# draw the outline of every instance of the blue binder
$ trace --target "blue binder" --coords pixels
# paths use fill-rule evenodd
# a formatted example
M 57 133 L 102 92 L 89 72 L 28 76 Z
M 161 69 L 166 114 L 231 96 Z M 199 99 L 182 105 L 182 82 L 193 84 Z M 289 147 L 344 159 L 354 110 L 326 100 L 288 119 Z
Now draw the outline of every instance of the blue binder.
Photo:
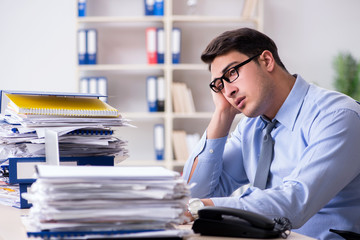
M 77 37 L 77 44 L 78 58 L 78 62 L 80 65 L 87 64 L 86 47 L 87 42 L 86 37 L 87 37 L 86 30 L 84 29 L 80 29 L 82 30 L 78 30 Z
M 164 14 L 164 0 L 155 0 L 154 13 L 154 15 L 159 16 L 163 16 Z
M 165 110 L 165 91 L 166 93 L 165 86 L 165 80 L 163 76 L 158 76 L 157 79 L 157 90 L 156 94 L 157 98 L 157 112 L 164 112 Z
M 35 174 L 35 165 L 40 164 L 45 164 L 45 157 L 37 157 L 35 158 L 9 158 L 9 165 L 7 166 L 9 175 L 9 179 L 8 184 L 19 184 L 19 193 L 20 191 L 19 199 L 21 209 L 29 208 L 33 205 L 22 197 L 22 193 L 26 193 L 31 186 L 37 179 L 31 177 L 25 178 L 20 178 L 19 173 L 24 170 L 31 174 L 31 170 Z M 60 162 L 70 164 L 68 163 L 73 163 L 79 166 L 91 165 L 94 166 L 114 166 L 114 156 L 94 156 L 92 157 L 60 157 Z M 29 169 L 23 169 L 27 167 Z
M 164 132 L 164 124 L 155 124 L 154 127 L 154 146 L 156 158 L 156 160 L 164 160 L 164 151 L 165 147 Z
M 97 62 L 97 30 L 95 29 L 87 29 L 86 34 L 86 48 L 87 64 L 96 64 Z
M 154 15 L 154 10 L 155 0 L 144 0 L 144 4 L 145 14 L 146 16 L 153 15 Z
M 180 63 L 181 47 L 181 32 L 180 28 L 173 28 L 172 33 L 172 60 L 173 64 L 177 64 Z
M 45 157 L 36 157 L 32 158 L 9 158 L 9 165 L 8 169 L 9 173 L 9 184 L 26 183 L 32 183 L 36 180 L 33 176 L 35 173 L 35 165 L 40 164 L 45 164 L 46 162 Z M 114 156 L 94 156 L 90 157 L 60 157 L 60 163 L 66 164 L 82 165 L 105 166 L 114 166 Z
M 159 64 L 163 64 L 164 62 L 165 44 L 165 39 L 164 28 L 157 28 L 156 38 L 157 40 L 157 63 Z
M 78 0 L 78 17 L 82 17 L 86 16 L 86 0 Z
M 156 112 L 157 110 L 157 77 L 155 76 L 149 76 L 146 81 L 147 81 L 146 84 L 147 93 L 146 93 L 148 108 L 149 112 Z
M 21 183 L 20 185 L 19 183 L 20 201 L 20 208 L 23 209 L 30 208 L 32 205 L 29 201 L 23 198 L 22 195 L 23 193 L 27 193 L 29 188 L 31 187 L 32 183 Z
M 105 96 L 109 95 L 108 94 L 108 90 L 107 89 L 108 85 L 108 81 L 106 77 L 99 77 L 97 78 L 98 84 L 98 92 L 96 92 Z M 108 102 L 108 97 L 100 97 L 101 100 L 105 102 Z

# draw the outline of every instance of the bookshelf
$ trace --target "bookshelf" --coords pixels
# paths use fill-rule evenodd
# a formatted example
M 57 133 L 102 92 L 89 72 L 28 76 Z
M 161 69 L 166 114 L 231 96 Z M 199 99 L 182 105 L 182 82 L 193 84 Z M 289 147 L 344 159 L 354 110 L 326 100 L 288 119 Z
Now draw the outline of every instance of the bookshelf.
M 200 57 L 202 51 L 213 38 L 224 31 L 241 27 L 252 27 L 261 31 L 263 27 L 263 0 L 227 0 L 223 1 L 209 0 L 198 0 L 194 10 L 190 14 L 187 4 L 187 0 L 164 0 L 164 16 L 144 16 L 144 0 L 127 1 L 123 0 L 87 0 L 87 13 L 85 17 L 77 17 L 77 29 L 94 28 L 98 30 L 98 48 L 97 65 L 77 65 L 77 79 L 86 76 L 105 76 L 108 80 L 108 102 L 120 111 L 123 116 L 130 119 L 137 128 L 120 129 L 120 138 L 128 140 L 129 151 L 130 157 L 120 164 L 129 165 L 157 165 L 164 166 L 170 169 L 181 171 L 186 158 L 175 160 L 172 139 L 174 130 L 184 130 L 190 134 L 197 133 L 201 136 L 209 122 L 214 108 L 208 84 L 210 76 L 207 66 L 201 62 Z M 147 64 L 145 33 L 147 27 L 164 27 L 165 43 L 165 64 Z M 153 76 L 164 76 L 165 82 L 165 112 L 148 112 L 146 96 L 146 77 Z M 177 113 L 173 111 L 172 87 L 174 82 L 183 82 L 191 89 L 196 111 L 192 113 Z M 164 124 L 165 132 L 165 151 L 164 160 L 155 160 L 153 133 L 153 126 L 159 123 Z M 175 27 L 181 29 L 181 60 L 179 64 L 172 64 L 171 41 L 171 30 Z M 243 14 L 244 8 L 250 2 L 258 2 L 254 9 L 256 14 Z

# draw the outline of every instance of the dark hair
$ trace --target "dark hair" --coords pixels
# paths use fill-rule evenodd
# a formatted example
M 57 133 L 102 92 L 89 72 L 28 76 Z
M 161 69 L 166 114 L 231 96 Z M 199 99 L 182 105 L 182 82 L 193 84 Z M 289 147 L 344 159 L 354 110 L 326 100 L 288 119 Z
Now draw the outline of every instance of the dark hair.
M 201 56 L 202 61 L 209 64 L 209 68 L 214 59 L 218 56 L 226 54 L 234 50 L 244 54 L 250 57 L 263 52 L 265 49 L 271 52 L 274 58 L 276 63 L 285 70 L 287 70 L 282 62 L 281 62 L 276 45 L 273 40 L 264 34 L 256 30 L 249 28 L 240 28 L 240 29 L 229 31 L 223 33 L 211 41 L 204 51 Z

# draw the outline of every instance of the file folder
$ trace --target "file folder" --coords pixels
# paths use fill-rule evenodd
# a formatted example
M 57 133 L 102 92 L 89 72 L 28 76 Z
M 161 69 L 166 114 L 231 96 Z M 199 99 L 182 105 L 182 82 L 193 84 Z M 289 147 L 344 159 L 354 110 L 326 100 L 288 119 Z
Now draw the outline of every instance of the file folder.
M 89 93 L 89 81 L 87 77 L 84 77 L 80 79 L 79 86 L 79 92 L 82 93 Z
M 165 108 L 165 81 L 163 76 L 158 76 L 157 79 L 157 92 L 156 90 L 157 96 L 157 111 L 160 112 L 164 112 Z
M 105 77 L 99 77 L 97 78 L 98 84 L 97 82 L 98 88 L 98 89 L 97 93 L 102 95 L 106 96 L 108 95 L 107 90 L 107 78 Z M 105 102 L 108 102 L 108 97 L 100 97 L 101 100 Z
M 156 160 L 164 160 L 164 150 L 165 146 L 164 135 L 164 125 L 162 124 L 156 124 L 154 127 L 154 146 L 155 150 Z
M 9 174 L 9 184 L 28 183 L 32 183 L 36 181 L 35 174 L 35 165 L 46 165 L 46 161 L 45 157 L 33 157 L 31 158 L 9 158 L 9 164 L 8 168 Z M 95 156 L 91 157 L 60 157 L 60 165 L 82 166 L 86 165 L 97 166 L 114 166 L 114 156 Z
M 159 16 L 163 16 L 164 14 L 164 0 L 155 0 L 154 13 L 154 15 Z
M 21 183 L 20 185 L 19 183 L 19 188 L 20 196 L 19 194 L 20 205 L 20 209 L 24 209 L 29 208 L 32 206 L 32 203 L 22 197 L 23 192 L 24 193 L 27 193 L 30 188 L 32 184 L 33 183 Z
M 77 42 L 78 58 L 78 62 L 81 66 L 82 65 L 87 63 L 86 56 L 86 41 L 87 43 L 86 36 L 86 30 L 82 29 L 78 31 L 77 36 Z
M 84 94 L 89 93 L 102 95 L 99 99 L 105 102 L 108 102 L 107 91 L 107 78 L 105 77 L 84 77 L 80 79 L 79 88 L 79 92 Z
M 180 28 L 173 28 L 172 33 L 172 60 L 173 64 L 177 64 L 180 63 L 181 47 L 181 32 Z
M 86 0 L 78 0 L 78 17 L 82 17 L 86 16 Z
M 144 4 L 145 14 L 146 16 L 150 15 L 154 15 L 154 10 L 155 0 L 144 0 Z
M 156 35 L 157 42 L 157 63 L 162 64 L 164 63 L 165 44 L 165 38 L 164 29 L 162 28 L 157 28 L 157 37 Z
M 148 64 L 156 64 L 157 62 L 157 51 L 156 46 L 157 48 L 156 37 L 156 31 L 157 31 L 155 27 L 150 27 L 146 29 L 146 47 Z
M 88 29 L 86 33 L 87 47 L 86 51 L 87 57 L 87 64 L 96 64 L 97 62 L 97 30 L 95 29 Z
M 97 78 L 95 77 L 90 77 L 89 80 L 89 92 L 87 93 L 96 94 L 98 93 L 98 85 Z
M 157 80 L 156 76 L 149 76 L 146 81 L 147 95 L 146 93 L 148 108 L 149 112 L 156 112 L 157 110 Z

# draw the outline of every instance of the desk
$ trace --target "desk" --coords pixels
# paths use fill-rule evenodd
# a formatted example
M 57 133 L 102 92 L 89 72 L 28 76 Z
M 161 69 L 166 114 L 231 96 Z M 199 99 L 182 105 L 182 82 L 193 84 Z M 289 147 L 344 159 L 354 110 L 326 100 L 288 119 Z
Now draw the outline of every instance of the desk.
M 25 215 L 29 212 L 27 209 L 18 209 L 10 207 L 4 206 L 0 204 L 0 211 L 1 215 L 0 222 L 0 240 L 23 240 L 34 239 L 32 238 L 28 238 L 26 234 L 26 230 L 21 221 L 21 215 Z M 186 240 L 238 240 L 236 239 L 247 240 L 242 238 L 234 238 L 218 237 L 202 236 L 193 234 L 195 235 L 187 237 Z M 314 238 L 308 237 L 292 232 L 287 239 L 290 240 L 310 240 Z M 192 224 L 183 225 L 179 226 L 179 228 L 184 229 L 190 229 Z

